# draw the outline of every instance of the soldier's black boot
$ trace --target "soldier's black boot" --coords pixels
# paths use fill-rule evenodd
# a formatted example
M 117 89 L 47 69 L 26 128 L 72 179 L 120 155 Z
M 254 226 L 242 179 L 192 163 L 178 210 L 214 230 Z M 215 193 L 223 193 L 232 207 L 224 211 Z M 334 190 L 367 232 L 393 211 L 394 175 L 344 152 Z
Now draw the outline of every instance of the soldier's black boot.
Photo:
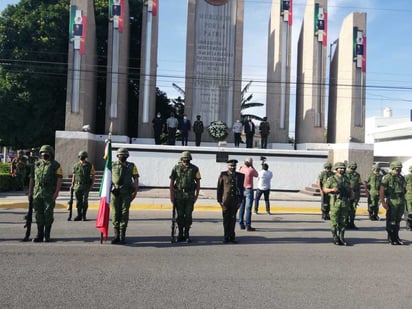
M 344 234 L 345 236 L 345 230 L 342 230 L 339 235 L 339 239 L 341 243 L 343 246 L 347 246 L 348 244 L 345 239 Z
M 325 210 L 324 212 L 322 209 L 322 214 L 321 218 L 322 220 L 326 220 Z
M 184 227 L 182 226 L 178 226 L 178 233 L 177 242 L 181 242 L 185 240 L 185 239 L 183 231 Z
M 395 229 L 395 236 L 396 240 L 399 245 L 404 245 L 405 243 L 400 239 L 399 234 L 400 227 L 398 225 Z
M 87 217 L 86 216 L 87 212 L 87 208 L 84 208 L 82 214 L 82 219 L 83 221 L 87 221 Z
M 397 240 L 396 233 L 396 226 L 391 225 L 389 229 L 388 234 L 389 243 L 392 245 L 397 245 L 399 244 Z
M 38 228 L 38 232 L 36 237 L 31 241 L 35 242 L 43 242 L 44 234 L 44 226 L 42 225 L 38 225 L 37 228 Z
M 119 244 L 120 242 L 120 233 L 119 228 L 114 228 L 114 238 L 111 242 L 111 244 Z
M 126 244 L 126 229 L 124 228 L 125 229 L 121 229 L 120 232 L 120 244 Z
M 340 239 L 337 234 L 336 231 L 332 231 L 333 240 L 335 245 L 342 245 L 340 241 Z
M 51 224 L 50 226 L 46 226 L 45 228 L 44 239 L 45 237 L 45 242 L 49 242 L 51 241 L 50 237 L 51 229 Z
M 77 215 L 74 219 L 74 221 L 81 221 L 82 217 L 81 210 L 80 208 L 77 208 Z
M 186 227 L 184 231 L 184 237 L 187 243 L 190 243 L 191 241 L 189 233 L 190 227 Z

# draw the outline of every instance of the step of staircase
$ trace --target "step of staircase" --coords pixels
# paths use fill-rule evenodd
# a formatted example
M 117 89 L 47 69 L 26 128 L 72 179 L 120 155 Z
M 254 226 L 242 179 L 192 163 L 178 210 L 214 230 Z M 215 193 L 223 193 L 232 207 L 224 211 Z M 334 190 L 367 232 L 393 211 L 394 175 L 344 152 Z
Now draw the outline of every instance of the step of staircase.
M 95 177 L 95 181 L 93 187 L 91 191 L 98 191 L 100 190 L 100 186 L 103 178 L 103 171 L 96 171 Z M 68 191 L 70 190 L 72 175 L 67 176 L 69 177 L 64 177 L 62 181 L 61 190 L 62 191 Z
M 320 192 L 317 186 L 317 184 L 312 184 L 311 186 L 307 187 L 304 188 L 306 189 L 299 191 L 299 192 L 304 194 L 314 196 L 319 196 L 320 198 Z M 366 197 L 365 189 L 364 185 L 361 185 L 361 189 L 360 196 L 362 197 Z

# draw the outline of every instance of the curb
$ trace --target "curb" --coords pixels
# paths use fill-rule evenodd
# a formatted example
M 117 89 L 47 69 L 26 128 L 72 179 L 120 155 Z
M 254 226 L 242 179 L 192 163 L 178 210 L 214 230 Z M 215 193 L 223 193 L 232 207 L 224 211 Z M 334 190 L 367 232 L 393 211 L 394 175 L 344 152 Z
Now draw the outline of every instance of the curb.
M 311 207 L 289 206 L 271 206 L 271 214 L 282 213 L 311 214 L 320 214 L 320 210 L 319 207 Z M 130 210 L 137 211 L 150 210 L 157 211 L 162 210 L 166 210 L 171 211 L 172 207 L 170 203 L 148 204 L 142 204 L 139 203 L 131 205 Z M 9 202 L 4 203 L 0 203 L 0 208 L 27 209 L 29 203 L 17 202 Z M 213 212 L 222 211 L 220 206 L 209 204 L 211 205 L 195 205 L 194 211 L 209 211 Z M 93 210 L 97 210 L 99 207 L 99 203 L 89 203 L 89 209 Z M 358 208 L 356 212 L 358 216 L 359 215 L 368 215 L 367 210 Z M 57 203 L 55 209 L 67 209 L 67 204 Z M 379 214 L 384 214 L 383 210 L 379 210 Z M 266 215 L 263 211 L 260 215 Z

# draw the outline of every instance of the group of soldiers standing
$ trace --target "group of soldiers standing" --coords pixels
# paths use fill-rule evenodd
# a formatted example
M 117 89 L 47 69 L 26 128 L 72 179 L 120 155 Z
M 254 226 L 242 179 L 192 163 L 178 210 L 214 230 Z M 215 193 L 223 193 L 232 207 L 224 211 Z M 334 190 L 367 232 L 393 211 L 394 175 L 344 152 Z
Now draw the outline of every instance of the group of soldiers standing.
M 348 229 L 357 229 L 355 222 L 356 209 L 360 198 L 362 181 L 355 162 L 348 163 L 338 162 L 333 165 L 327 161 L 317 180 L 321 195 L 321 203 L 322 219 L 329 220 L 334 244 L 347 245 L 344 232 Z M 412 225 L 412 165 L 409 169 L 409 174 L 405 177 L 401 174 L 402 164 L 396 160 L 390 163 L 390 171 L 386 174 L 376 163 L 372 168 L 364 183 L 368 201 L 369 218 L 373 221 L 379 220 L 379 203 L 386 211 L 386 228 L 389 244 L 402 246 L 403 242 L 399 237 L 400 223 L 405 210 L 406 228 L 411 231 Z M 253 199 L 253 177 L 259 176 L 253 167 L 251 158 L 247 158 L 243 167 L 236 172 L 237 159 L 227 161 L 227 171 L 222 171 L 218 178 L 217 189 L 217 200 L 222 209 L 224 233 L 224 243 L 236 243 L 235 236 L 236 214 L 243 204 L 243 211 L 239 216 L 239 223 L 242 229 L 253 231 L 250 218 Z M 62 180 L 62 168 L 54 158 L 54 148 L 48 145 L 40 147 L 40 158 L 34 162 L 30 171 L 30 176 L 28 196 L 35 210 L 38 232 L 33 242 L 50 241 L 50 235 L 56 198 L 60 191 Z M 126 148 L 118 148 L 116 155 L 118 160 L 112 164 L 111 217 L 114 233 L 112 244 L 126 244 L 126 231 L 128 223 L 130 206 L 139 188 L 139 174 L 135 164 L 126 160 L 130 155 Z M 178 241 L 191 241 L 189 232 L 192 224 L 192 214 L 195 203 L 199 195 L 201 178 L 199 168 L 191 163 L 192 157 L 189 151 L 183 151 L 179 160 L 171 171 L 169 188 L 171 201 L 177 211 Z M 79 160 L 73 167 L 71 188 L 74 192 L 77 203 L 77 215 L 75 221 L 87 221 L 88 197 L 95 180 L 95 167 L 87 160 L 88 156 L 87 151 L 80 151 L 78 155 Z M 247 218 L 243 222 L 244 212 Z
M 386 230 L 388 234 L 388 242 L 393 245 L 402 245 L 405 243 L 399 238 L 400 223 L 404 214 L 406 219 L 406 226 L 407 230 L 411 230 L 412 222 L 412 165 L 409 169 L 409 174 L 404 177 L 401 173 L 402 167 L 402 163 L 398 161 L 394 161 L 390 163 L 390 170 L 387 174 L 382 170 L 378 164 L 374 164 L 364 183 L 365 190 L 368 200 L 368 210 L 370 221 L 379 221 L 379 208 L 380 202 L 386 211 Z M 360 199 L 362 182 L 360 174 L 356 172 L 357 166 L 356 162 L 351 162 L 347 164 L 340 162 L 334 163 L 332 172 L 332 164 L 328 162 L 324 164 L 324 169 L 318 176 L 317 184 L 321 194 L 321 205 L 322 219 L 331 221 L 330 223 L 334 244 L 339 245 L 347 245 L 345 238 L 345 231 L 348 229 L 358 229 L 355 224 L 356 209 Z

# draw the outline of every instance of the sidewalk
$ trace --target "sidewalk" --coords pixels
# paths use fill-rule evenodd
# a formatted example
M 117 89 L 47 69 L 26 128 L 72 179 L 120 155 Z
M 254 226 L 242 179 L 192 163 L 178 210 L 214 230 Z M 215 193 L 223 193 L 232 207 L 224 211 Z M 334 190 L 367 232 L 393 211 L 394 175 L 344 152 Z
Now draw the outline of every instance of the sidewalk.
M 320 213 L 320 196 L 313 196 L 298 192 L 271 191 L 270 196 L 271 213 L 306 213 L 311 214 L 316 213 Z M 171 210 L 171 203 L 169 197 L 169 190 L 166 188 L 143 188 L 139 189 L 137 196 L 132 203 L 131 210 Z M 0 208 L 28 208 L 27 192 L 20 191 L 18 192 L 0 192 Z M 195 205 L 195 211 L 220 211 L 221 207 L 216 203 L 216 190 L 210 189 L 201 189 L 198 200 Z M 69 191 L 61 191 L 57 200 L 56 209 L 66 209 L 69 198 Z M 99 199 L 98 192 L 91 192 L 89 198 L 89 209 L 98 209 L 99 205 Z M 362 197 L 357 210 L 357 214 L 367 214 L 367 208 L 365 199 Z M 265 213 L 265 204 L 262 196 L 259 205 L 261 213 Z

